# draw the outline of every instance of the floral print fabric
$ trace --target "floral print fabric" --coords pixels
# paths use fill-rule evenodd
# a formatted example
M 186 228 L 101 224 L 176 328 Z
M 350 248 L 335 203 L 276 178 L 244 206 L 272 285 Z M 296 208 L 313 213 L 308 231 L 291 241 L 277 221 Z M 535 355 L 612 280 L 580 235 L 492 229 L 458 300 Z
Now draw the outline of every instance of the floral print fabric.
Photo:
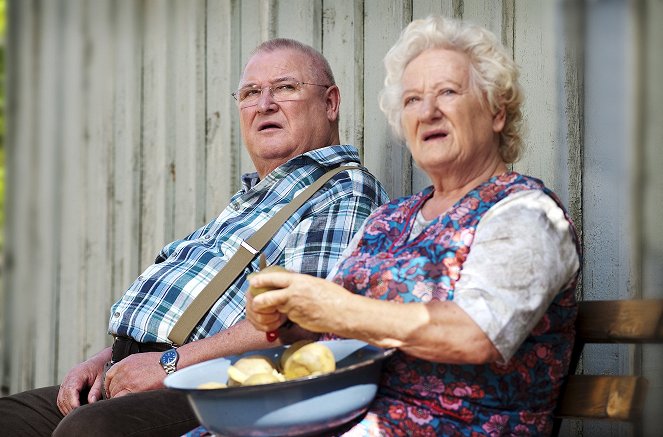
M 552 411 L 568 366 L 573 343 L 576 308 L 574 293 L 577 273 L 556 296 L 542 318 L 511 359 L 504 364 L 466 365 L 450 365 L 422 360 L 397 352 L 384 366 L 379 392 L 368 413 L 346 436 L 465 435 L 547 435 L 552 429 Z M 395 200 L 377 210 L 366 222 L 363 236 L 355 250 L 338 265 L 333 281 L 354 292 L 371 298 L 401 302 L 428 302 L 432 300 L 454 300 L 455 282 L 460 278 L 463 264 L 469 253 L 477 226 L 482 217 L 490 208 L 508 195 L 527 190 L 541 190 L 561 204 L 554 194 L 537 179 L 511 172 L 493 178 L 468 193 L 445 215 L 437 218 L 414 239 L 407 241 L 416 215 L 425 201 L 433 195 L 432 187 L 410 197 Z

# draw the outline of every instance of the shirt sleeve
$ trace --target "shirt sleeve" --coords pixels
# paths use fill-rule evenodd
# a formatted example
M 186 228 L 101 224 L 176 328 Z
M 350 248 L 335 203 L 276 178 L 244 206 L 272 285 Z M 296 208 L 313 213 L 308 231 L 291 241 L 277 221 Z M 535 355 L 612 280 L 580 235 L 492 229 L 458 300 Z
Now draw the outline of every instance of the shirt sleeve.
M 504 362 L 508 361 L 541 318 L 556 295 L 573 276 L 579 267 L 579 259 L 573 239 L 572 230 L 561 209 L 551 198 L 541 191 L 528 191 L 511 195 L 491 208 L 481 220 L 476 231 L 475 238 L 456 285 L 454 302 L 468 314 L 486 334 L 500 353 Z

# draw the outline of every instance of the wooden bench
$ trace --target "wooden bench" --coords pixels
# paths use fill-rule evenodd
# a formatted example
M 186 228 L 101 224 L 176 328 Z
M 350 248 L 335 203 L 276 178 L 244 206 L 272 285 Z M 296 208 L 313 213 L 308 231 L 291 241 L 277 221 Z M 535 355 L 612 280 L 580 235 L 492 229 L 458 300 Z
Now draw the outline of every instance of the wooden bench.
M 611 343 L 632 344 L 663 343 L 663 300 L 615 300 L 613 301 L 584 301 L 579 303 L 579 310 L 576 325 L 576 341 L 570 367 L 570 374 L 561 394 L 555 413 L 554 436 L 559 435 L 562 419 L 599 419 L 631 422 L 637 424 L 642 416 L 647 388 L 647 380 L 640 376 L 612 375 L 575 375 L 585 343 Z

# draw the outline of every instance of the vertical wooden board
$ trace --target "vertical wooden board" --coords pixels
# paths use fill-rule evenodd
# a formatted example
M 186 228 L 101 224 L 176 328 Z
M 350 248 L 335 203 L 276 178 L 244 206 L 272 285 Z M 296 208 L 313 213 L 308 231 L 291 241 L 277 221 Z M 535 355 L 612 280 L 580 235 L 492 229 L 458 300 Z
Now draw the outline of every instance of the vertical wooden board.
M 560 167 L 567 160 L 559 158 L 567 155 L 558 137 L 559 115 L 561 109 L 558 101 L 559 85 L 557 71 L 557 50 L 555 42 L 556 33 L 554 29 L 555 7 L 554 2 L 526 2 L 518 5 L 515 10 L 514 25 L 514 47 L 515 61 L 520 67 L 521 74 L 520 79 L 525 96 L 522 112 L 526 130 L 523 138 L 525 147 L 521 161 L 513 166 L 516 170 L 542 179 L 553 191 L 560 191 L 564 184 L 558 179 L 563 173 Z
M 583 212 L 585 243 L 583 283 L 586 298 L 629 298 L 632 273 L 631 250 L 630 203 L 633 189 L 630 171 L 633 165 L 632 122 L 629 114 L 632 109 L 635 78 L 628 75 L 633 61 L 633 44 L 628 26 L 629 12 L 627 5 L 619 3 L 588 3 L 587 8 L 587 36 L 585 74 L 585 147 L 583 189 Z
M 43 332 L 47 335 L 35 335 L 29 343 L 36 351 L 42 351 L 56 358 L 58 338 L 52 327 L 58 323 L 57 308 L 59 298 L 58 271 L 59 234 L 60 230 L 58 218 L 60 212 L 58 207 L 60 203 L 58 187 L 59 171 L 53 164 L 59 161 L 58 156 L 61 149 L 59 125 L 62 121 L 58 91 L 64 72 L 58 57 L 62 42 L 62 21 L 58 19 L 56 4 L 52 3 L 44 9 L 42 17 L 43 31 L 40 35 L 40 42 L 38 82 L 38 102 L 39 113 L 37 149 L 33 158 L 37 168 L 34 176 L 37 190 L 30 195 L 35 202 L 35 210 L 41 217 L 49 217 L 51 220 L 40 220 L 29 225 L 37 235 L 34 241 L 36 252 L 44 254 L 39 273 L 30 280 L 32 289 L 36 294 L 30 297 L 41 304 L 35 308 L 34 328 L 36 332 Z M 50 383 L 54 375 L 54 369 L 57 364 L 54 360 L 37 360 L 34 364 L 34 384 Z M 76 245 L 78 240 L 74 239 L 71 244 Z
M 659 225 L 663 211 L 663 146 L 663 87 L 660 80 L 663 75 L 663 28 L 657 24 L 663 19 L 663 2 L 649 0 L 638 6 L 643 22 L 640 28 L 644 34 L 640 36 L 643 46 L 640 54 L 643 64 L 643 78 L 640 84 L 642 100 L 639 105 L 639 113 L 642 117 L 642 127 L 641 136 L 643 152 L 639 166 L 643 173 L 641 174 L 644 230 L 643 251 L 643 297 L 654 298 L 663 298 L 663 228 Z M 663 401 L 658 405 L 663 405 Z
M 172 164 L 174 184 L 174 192 L 172 209 L 174 214 L 174 238 L 184 237 L 204 223 L 205 214 L 205 190 L 206 186 L 205 145 L 204 135 L 205 129 L 205 61 L 204 57 L 205 39 L 205 0 L 172 3 L 174 21 L 168 32 L 174 35 L 170 49 L 171 57 L 168 68 L 173 70 L 172 82 L 168 88 L 174 95 L 173 110 L 169 114 L 174 129 L 173 144 L 174 158 Z
M 78 328 L 81 333 L 78 356 L 61 356 L 62 367 L 68 369 L 100 350 L 107 342 L 108 299 L 112 268 L 108 260 L 111 256 L 110 219 L 112 198 L 109 188 L 113 182 L 111 174 L 113 138 L 113 126 L 107 122 L 113 119 L 113 96 L 115 92 L 113 72 L 115 36 L 111 32 L 114 8 L 109 1 L 87 3 L 83 5 L 82 32 L 86 44 L 83 57 L 82 116 L 82 163 L 84 167 L 82 176 L 83 198 L 82 216 L 84 235 L 83 261 L 85 269 L 84 276 L 80 278 L 84 317 L 80 317 L 80 324 Z
M 142 109 L 143 115 L 142 134 L 141 167 L 140 216 L 140 264 L 142 269 L 153 262 L 156 254 L 172 236 L 172 210 L 171 191 L 173 182 L 172 153 L 172 138 L 169 124 L 174 121 L 168 117 L 172 109 L 172 97 L 173 91 L 168 88 L 174 84 L 170 78 L 172 71 L 169 67 L 170 54 L 168 45 L 170 30 L 168 3 L 160 2 L 146 2 L 145 7 L 145 25 L 143 51 L 143 94 Z
M 133 1 L 125 1 L 117 3 L 112 30 L 115 39 L 112 67 L 113 87 L 112 128 L 111 175 L 110 188 L 111 192 L 110 219 L 109 229 L 111 242 L 111 261 L 112 275 L 106 295 L 107 308 L 101 319 L 107 322 L 109 306 L 118 299 L 131 282 L 138 276 L 140 268 L 139 257 L 140 253 L 139 228 L 141 211 L 139 202 L 141 157 L 141 94 L 141 50 L 143 41 L 141 35 L 143 12 L 141 4 Z
M 384 115 L 378 106 L 378 94 L 383 86 L 385 73 L 383 61 L 384 56 L 396 41 L 402 30 L 411 20 L 411 3 L 395 1 L 370 1 L 365 4 L 364 15 L 364 105 L 364 163 L 383 184 L 392 198 L 412 193 L 410 155 L 402 141 L 394 138 Z
M 275 36 L 295 39 L 306 44 L 310 45 L 319 50 L 321 49 L 322 5 L 322 0 L 292 0 L 284 1 L 275 1 L 274 13 L 275 31 Z
M 441 15 L 450 18 L 454 18 L 456 12 L 454 6 L 454 0 L 413 0 L 412 11 L 413 19 L 419 19 L 427 17 L 431 15 Z
M 632 118 L 635 79 L 630 71 L 634 62 L 630 24 L 631 16 L 626 3 L 586 3 L 587 9 L 585 60 L 585 138 L 583 188 L 583 218 L 584 240 L 583 291 L 585 299 L 615 299 L 631 297 L 633 280 L 636 271 L 632 262 L 633 245 L 631 201 L 633 190 L 631 169 L 633 165 Z M 589 372 L 614 373 L 632 373 L 634 355 L 628 347 L 611 345 L 598 345 L 585 351 L 583 365 Z M 585 435 L 606 435 L 611 426 L 586 424 Z
M 60 103 L 68 109 L 63 112 L 61 122 L 62 135 L 61 142 L 55 143 L 60 159 L 53 168 L 59 172 L 58 201 L 61 206 L 57 234 L 60 238 L 58 242 L 59 256 L 59 287 L 52 291 L 57 301 L 58 309 L 56 367 L 57 375 L 62 375 L 69 370 L 69 361 L 71 357 L 80 358 L 79 346 L 85 334 L 81 331 L 82 319 L 85 315 L 85 288 L 81 279 L 85 274 L 85 242 L 86 224 L 82 219 L 84 212 L 84 170 L 83 137 L 85 132 L 82 89 L 84 85 L 86 70 L 83 59 L 85 48 L 82 30 L 83 8 L 82 0 L 59 2 L 62 12 L 62 22 L 58 23 L 64 32 L 61 46 L 53 48 L 61 52 L 61 60 L 55 62 L 55 71 L 62 72 L 60 87 L 62 93 Z M 40 333 L 54 325 L 44 319 L 45 326 L 39 328 Z M 48 118 L 60 116 L 54 112 L 47 115 Z M 56 53 L 48 53 L 49 57 Z M 52 33 L 44 32 L 47 36 Z
M 261 42 L 274 37 L 274 28 L 275 28 L 272 2 L 267 0 L 245 0 L 241 1 L 240 16 L 240 30 L 241 34 L 240 47 L 241 70 L 240 77 L 244 67 L 253 51 Z M 255 171 L 255 168 L 250 158 L 243 141 L 239 150 L 239 169 L 241 174 Z M 240 110 L 237 109 L 239 115 Z
M 34 254 L 28 249 L 35 243 L 36 225 L 29 220 L 34 216 L 34 199 L 31 195 L 37 191 L 36 180 L 32 176 L 37 170 L 34 160 L 38 152 L 36 148 L 40 108 L 36 86 L 38 82 L 38 58 L 34 48 L 39 38 L 37 31 L 41 24 L 33 1 L 9 1 L 8 6 L 8 20 L 6 49 L 7 84 L 6 117 L 6 219 L 3 276 L 4 287 L 3 314 L 4 328 L 2 342 L 2 386 L 7 386 L 10 394 L 30 387 L 32 382 L 34 343 L 34 329 L 35 313 L 32 309 L 32 304 L 36 299 L 32 258 Z
M 485 27 L 499 36 L 502 34 L 503 22 L 503 11 L 504 3 L 509 0 L 463 0 L 461 14 L 462 19 Z M 537 6 L 538 2 L 523 2 L 523 6 Z
M 363 72 L 364 67 L 363 34 L 363 4 L 350 0 L 339 0 L 324 3 L 322 38 L 322 50 L 332 69 L 337 84 L 341 93 L 341 100 L 339 130 L 341 143 L 355 145 L 361 152 L 363 147 L 363 91 L 364 87 Z
M 567 208 L 576 226 L 578 232 L 582 237 L 582 178 L 584 134 L 583 124 L 584 118 L 584 74 L 583 70 L 584 20 L 583 7 L 581 3 L 564 3 L 557 5 L 553 13 L 556 25 L 554 30 L 556 50 L 555 64 L 557 68 L 556 79 L 556 90 L 558 98 L 557 113 L 557 138 L 558 144 L 556 156 L 558 171 L 554 188 Z M 578 287 L 577 293 L 582 293 L 582 288 Z
M 231 94 L 237 87 L 241 67 L 239 56 L 239 6 L 236 0 L 217 0 L 207 2 L 206 63 L 206 163 L 206 214 L 204 222 L 208 222 L 219 214 L 239 187 L 238 157 L 241 146 L 238 134 L 239 129 L 236 104 Z
M 643 34 L 639 36 L 642 45 L 640 54 L 644 76 L 640 84 L 642 101 L 639 102 L 639 112 L 642 117 L 642 129 L 641 134 L 643 149 L 641 168 L 643 228 L 642 251 L 642 297 L 663 299 L 663 230 L 660 225 L 660 218 L 663 211 L 663 175 L 660 170 L 663 166 L 663 123 L 663 87 L 660 82 L 663 72 L 663 28 L 659 25 L 663 19 L 663 2 L 650 0 L 638 4 L 641 25 L 639 29 Z M 663 345 L 648 345 L 643 347 L 643 375 L 649 380 L 649 392 L 644 414 L 643 435 L 656 435 L 663 427 L 663 417 L 660 413 L 660 409 L 663 404 Z

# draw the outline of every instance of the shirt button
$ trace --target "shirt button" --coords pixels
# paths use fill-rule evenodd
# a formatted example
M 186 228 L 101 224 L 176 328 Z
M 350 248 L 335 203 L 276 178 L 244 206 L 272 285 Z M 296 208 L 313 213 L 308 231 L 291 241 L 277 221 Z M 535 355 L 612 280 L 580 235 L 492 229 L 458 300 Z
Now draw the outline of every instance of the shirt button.
M 120 313 L 119 312 L 115 312 L 113 315 L 114 318 L 116 318 L 120 317 Z
M 141 275 L 137 278 L 138 280 L 139 281 L 143 281 L 143 276 Z

